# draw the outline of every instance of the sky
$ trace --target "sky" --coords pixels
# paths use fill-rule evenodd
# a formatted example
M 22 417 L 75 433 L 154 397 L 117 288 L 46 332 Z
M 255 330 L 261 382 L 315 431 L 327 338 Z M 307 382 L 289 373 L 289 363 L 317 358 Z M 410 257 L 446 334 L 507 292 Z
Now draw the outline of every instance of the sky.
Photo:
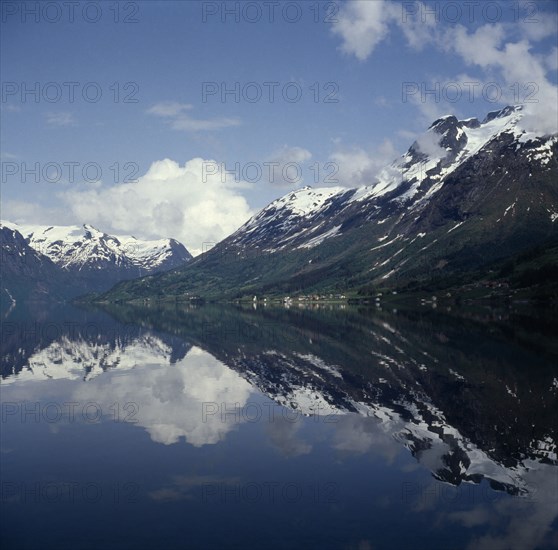
M 442 114 L 481 118 L 507 104 L 525 104 L 529 128 L 542 134 L 558 132 L 558 3 L 554 1 L 516 2 L 350 0 L 341 2 L 301 1 L 157 2 L 148 0 L 115 2 L 2 1 L 0 51 L 2 93 L 0 131 L 2 219 L 24 224 L 91 224 L 110 234 L 133 234 L 139 238 L 177 238 L 194 254 L 231 234 L 267 203 L 299 187 L 361 186 L 374 184 L 376 173 L 406 150 Z

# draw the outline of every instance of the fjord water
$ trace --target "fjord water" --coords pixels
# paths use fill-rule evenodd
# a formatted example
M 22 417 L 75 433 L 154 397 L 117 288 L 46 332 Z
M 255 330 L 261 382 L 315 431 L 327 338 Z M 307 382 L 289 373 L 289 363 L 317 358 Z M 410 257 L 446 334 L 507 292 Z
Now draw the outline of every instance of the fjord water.
M 11 309 L 2 320 L 2 380 L 1 503 L 3 548 L 395 548 L 399 549 L 498 548 L 554 548 L 558 546 L 558 472 L 556 454 L 558 403 L 558 352 L 554 316 L 508 308 L 456 312 L 428 306 L 415 310 L 339 307 L 246 308 L 180 305 L 163 307 L 113 306 L 105 311 L 87 311 L 66 306 Z

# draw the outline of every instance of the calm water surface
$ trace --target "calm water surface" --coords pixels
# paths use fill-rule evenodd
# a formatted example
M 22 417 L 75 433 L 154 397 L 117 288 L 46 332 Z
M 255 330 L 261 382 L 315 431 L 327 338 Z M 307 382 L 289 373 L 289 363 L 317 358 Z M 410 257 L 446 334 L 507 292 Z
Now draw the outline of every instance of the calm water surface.
M 2 548 L 134 548 L 177 548 L 501 549 L 558 548 L 558 475 L 556 451 L 558 407 L 558 330 L 550 315 L 527 316 L 522 311 L 480 311 L 459 315 L 439 310 L 401 311 L 350 308 L 245 309 L 213 306 L 152 308 L 116 307 L 106 311 L 87 311 L 64 306 L 48 309 L 40 306 L 6 312 L 2 324 L 1 402 Z

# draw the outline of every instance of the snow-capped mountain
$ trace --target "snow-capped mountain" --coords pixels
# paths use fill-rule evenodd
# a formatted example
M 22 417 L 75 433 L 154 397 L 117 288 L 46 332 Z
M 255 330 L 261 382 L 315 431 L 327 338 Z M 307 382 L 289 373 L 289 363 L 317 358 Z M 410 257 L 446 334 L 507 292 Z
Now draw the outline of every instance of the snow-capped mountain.
M 0 223 L 1 269 L 1 278 L 0 301 L 10 307 L 19 301 L 26 299 L 37 300 L 46 299 L 50 296 L 57 295 L 64 290 L 76 290 L 73 286 L 73 281 L 69 275 L 63 272 L 47 257 L 35 251 L 18 231 Z
M 536 171 L 555 172 L 558 158 L 558 136 L 538 136 L 521 128 L 522 108 L 511 106 L 488 114 L 482 122 L 472 118 L 460 121 L 452 114 L 436 120 L 425 133 L 416 140 L 404 155 L 379 172 L 376 183 L 356 189 L 339 187 L 316 189 L 305 187 L 274 201 L 238 230 L 226 243 L 247 246 L 264 247 L 269 252 L 295 247 L 314 247 L 327 239 L 342 235 L 344 227 L 353 227 L 349 222 L 363 213 L 380 223 L 384 223 L 385 214 L 408 215 L 409 211 L 418 212 L 440 191 L 451 174 L 481 153 L 486 153 L 501 144 L 506 143 L 506 153 L 525 158 Z M 552 203 L 548 218 L 552 221 L 558 218 L 558 201 Z M 506 162 L 504 153 L 495 161 L 503 166 Z
M 88 291 L 105 290 L 117 282 L 179 267 L 193 258 L 183 245 L 174 239 L 148 240 L 140 240 L 132 236 L 110 235 L 102 232 L 90 225 L 76 226 L 53 226 L 23 225 L 2 221 L 1 226 L 13 235 L 17 234 L 22 237 L 13 242 L 12 246 L 22 248 L 22 253 L 29 249 L 43 262 L 52 262 L 63 275 L 67 275 L 74 281 L 72 294 Z M 27 271 L 32 270 L 32 266 L 27 262 Z
M 306 187 L 275 200 L 229 237 L 185 268 L 157 279 L 123 285 L 105 299 L 124 299 L 166 292 L 186 292 L 208 296 L 243 296 L 270 292 L 285 293 L 389 287 L 403 289 L 411 285 L 444 285 L 442 281 L 471 280 L 480 273 L 503 268 L 503 263 L 538 247 L 549 248 L 558 246 L 558 135 L 539 135 L 522 128 L 523 109 L 518 105 L 490 113 L 481 121 L 475 119 L 459 120 L 454 116 L 439 118 L 414 142 L 406 153 L 379 173 L 377 181 L 358 189 L 341 187 L 318 189 Z
M 64 269 L 80 271 L 105 269 L 110 266 L 126 270 L 135 270 L 138 276 L 160 270 L 171 269 L 189 261 L 192 257 L 183 245 L 174 239 L 142 240 L 126 235 L 109 235 L 88 224 L 81 226 L 58 226 L 22 225 L 6 222 L 1 223 L 20 232 L 32 248 L 48 257 L 56 264 Z

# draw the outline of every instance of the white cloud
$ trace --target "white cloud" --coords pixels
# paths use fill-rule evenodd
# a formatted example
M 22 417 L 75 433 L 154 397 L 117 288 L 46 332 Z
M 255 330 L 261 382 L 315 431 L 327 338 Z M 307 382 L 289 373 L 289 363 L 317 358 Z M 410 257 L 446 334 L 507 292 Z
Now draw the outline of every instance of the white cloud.
M 467 29 L 461 25 L 454 26 L 446 32 L 444 36 L 444 45 L 447 50 L 452 50 L 459 54 L 467 64 L 475 64 L 481 67 L 487 67 L 497 62 L 500 56 L 499 49 L 503 42 L 505 33 L 503 25 L 495 24 L 496 25 L 487 24 L 477 29 L 470 34 Z
M 177 102 L 171 101 L 163 101 L 165 102 L 160 102 L 154 105 L 146 111 L 150 114 L 152 114 L 165 117 L 170 116 L 176 116 L 180 114 L 193 108 L 192 104 L 185 104 Z
M 29 357 L 28 364 L 20 373 L 6 380 L 6 390 L 14 401 L 35 401 L 49 397 L 54 398 L 56 384 L 50 385 L 51 380 L 66 380 L 74 382 L 68 401 L 84 404 L 94 402 L 102 412 L 112 418 L 119 412 L 119 418 L 146 430 L 153 441 L 166 445 L 178 443 L 182 439 L 196 447 L 217 444 L 246 420 L 244 408 L 253 392 L 252 386 L 236 372 L 199 347 L 191 347 L 184 357 L 180 358 L 180 352 L 150 332 L 133 339 L 107 343 L 102 340 L 61 337 Z M 125 404 L 135 404 L 134 409 L 125 409 Z M 238 414 L 226 414 L 226 411 L 238 411 Z M 104 373 L 99 365 L 107 369 Z M 85 376 L 88 383 L 82 383 Z
M 558 26 L 558 13 L 544 12 L 535 7 L 535 9 L 539 13 L 535 13 L 530 16 L 525 16 L 522 21 L 520 17 L 520 31 L 523 36 L 529 40 L 538 41 L 542 40 L 556 34 Z M 535 4 L 531 4 L 532 9 Z
M 545 60 L 546 66 L 549 71 L 557 71 L 558 69 L 558 47 L 554 47 L 550 53 L 546 56 Z
M 45 114 L 47 124 L 51 126 L 61 127 L 74 126 L 76 125 L 76 121 L 73 114 L 69 112 L 49 112 Z
M 532 45 L 526 40 L 503 43 L 504 27 L 497 25 L 485 25 L 471 34 L 463 26 L 458 26 L 446 35 L 446 46 L 460 55 L 467 64 L 480 67 L 486 70 L 497 72 L 500 76 L 500 80 L 504 93 L 503 102 L 525 103 L 525 116 L 521 125 L 528 131 L 554 133 L 558 132 L 558 87 L 547 79 L 546 74 L 545 58 L 532 53 Z M 517 90 L 514 98 L 512 90 Z
M 147 113 L 163 118 L 170 126 L 173 130 L 191 131 L 193 132 L 198 131 L 217 130 L 223 128 L 237 126 L 241 124 L 241 120 L 235 117 L 220 117 L 209 119 L 198 119 L 191 117 L 188 113 L 193 107 L 192 105 L 169 101 L 165 101 L 156 104 L 147 110 Z
M 262 167 L 262 172 L 272 185 L 290 186 L 298 188 L 302 186 L 304 181 L 305 163 L 312 158 L 312 153 L 306 149 L 299 147 L 290 147 L 286 145 L 279 150 L 272 154 Z
M 330 156 L 331 161 L 335 162 L 339 169 L 337 177 L 340 185 L 351 187 L 356 187 L 373 184 L 376 180 L 377 174 L 397 157 L 398 153 L 391 141 L 386 139 L 375 151 L 368 151 L 359 147 L 345 148 L 339 149 Z
M 459 55 L 466 65 L 477 67 L 484 72 L 483 78 L 489 78 L 501 86 L 502 94 L 499 103 L 525 103 L 525 116 L 523 124 L 526 130 L 541 133 L 554 133 L 558 131 L 558 87 L 547 79 L 547 72 L 555 69 L 558 64 L 556 47 L 546 54 L 534 54 L 532 43 L 556 35 L 557 14 L 538 11 L 534 20 L 522 21 L 515 24 L 485 24 L 471 32 L 461 24 L 436 23 L 433 17 L 422 17 L 426 12 L 423 4 L 419 2 L 411 4 L 412 9 L 406 11 L 405 5 L 389 4 L 383 1 L 372 1 L 350 0 L 341 10 L 338 21 L 332 31 L 342 39 L 341 49 L 346 53 L 355 55 L 359 60 L 366 60 L 381 41 L 387 38 L 392 27 L 399 28 L 411 48 L 419 50 L 427 44 L 433 45 L 440 51 Z M 422 114 L 432 120 L 443 113 L 444 103 L 428 97 L 428 101 L 415 101 Z M 475 100 L 484 99 L 476 95 Z
M 0 205 L 2 214 L 1 218 L 15 223 L 24 224 L 52 224 L 52 220 L 57 220 L 57 223 L 64 224 L 70 224 L 74 222 L 73 218 L 66 210 L 55 208 L 49 208 L 42 204 L 29 202 L 22 200 L 15 200 L 5 199 Z
M 342 40 L 341 50 L 348 54 L 353 54 L 362 61 L 368 58 L 375 48 L 388 34 L 390 21 L 394 18 L 395 6 L 383 0 L 354 0 L 344 5 L 337 17 L 338 21 L 333 26 L 332 30 L 334 34 L 341 36 Z
M 351 0 L 344 4 L 337 17 L 338 21 L 333 25 L 332 32 L 342 38 L 341 48 L 345 53 L 355 55 L 359 60 L 364 61 L 371 55 L 378 44 L 388 37 L 390 30 L 390 26 L 398 26 L 411 48 L 418 51 L 431 42 L 436 41 L 437 37 L 434 31 L 436 24 L 434 18 L 422 17 L 425 10 L 424 4 L 420 2 L 414 2 L 412 6 L 407 6 L 408 3 L 399 4 L 385 0 Z
M 248 220 L 252 212 L 244 197 L 237 193 L 234 176 L 223 171 L 217 162 L 195 158 L 181 166 L 170 159 L 154 162 L 146 173 L 137 182 L 85 190 L 72 190 L 60 193 L 61 200 L 66 204 L 76 223 L 90 223 L 109 233 L 131 233 L 140 238 L 154 238 L 173 237 L 184 244 L 193 255 L 201 253 L 204 243 L 220 241 Z
M 437 23 L 435 17 L 429 16 L 432 5 L 429 9 L 423 2 L 413 2 L 415 3 L 404 2 L 394 15 L 395 22 L 403 33 L 409 46 L 416 51 L 421 51 L 425 46 L 436 42 L 438 38 L 436 31 Z
M 418 150 L 422 153 L 426 155 L 430 158 L 443 158 L 447 155 L 447 151 L 440 146 L 440 135 L 432 131 L 430 131 L 421 135 L 417 138 L 416 143 Z
M 241 414 L 220 415 L 221 410 L 242 410 L 252 392 L 250 384 L 234 371 L 200 348 L 193 347 L 183 360 L 171 366 L 163 358 L 153 354 L 147 357 L 151 368 L 138 367 L 128 371 L 126 376 L 117 376 L 106 373 L 78 386 L 73 395 L 74 400 L 85 403 L 89 401 L 98 403 L 102 410 L 109 410 L 112 403 L 133 403 L 137 404 L 136 425 L 145 428 L 153 441 L 166 445 L 175 444 L 182 438 L 188 443 L 196 447 L 219 443 L 232 430 L 245 420 Z M 204 418 L 204 403 L 212 405 L 206 405 Z
M 420 113 L 419 119 L 422 126 L 429 126 L 434 121 L 448 114 L 454 114 L 455 105 L 451 104 L 444 100 L 439 100 L 433 99 L 429 96 L 420 93 L 418 94 L 409 96 L 410 102 L 416 105 Z M 434 89 L 436 82 L 432 81 L 428 86 L 428 89 Z M 438 81 L 438 84 L 442 85 L 443 83 Z

